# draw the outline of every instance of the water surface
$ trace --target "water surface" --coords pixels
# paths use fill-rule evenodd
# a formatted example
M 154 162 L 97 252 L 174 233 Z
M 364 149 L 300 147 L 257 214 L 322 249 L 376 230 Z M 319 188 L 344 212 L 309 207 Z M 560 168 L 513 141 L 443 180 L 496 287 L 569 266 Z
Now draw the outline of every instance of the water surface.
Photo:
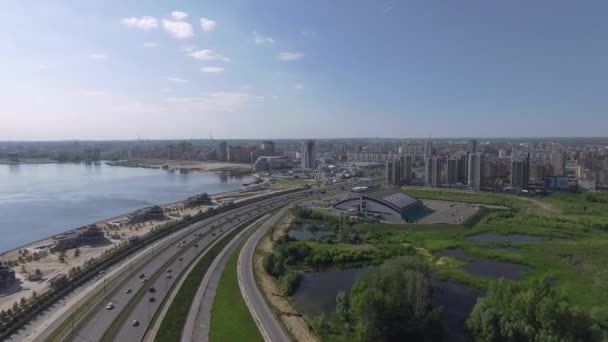
M 531 269 L 527 266 L 497 260 L 485 259 L 479 259 L 466 264 L 461 268 L 466 272 L 476 275 L 517 280 L 523 272 L 530 270 Z
M 243 183 L 252 181 L 251 177 L 229 177 L 215 173 L 192 172 L 187 174 L 171 173 L 164 170 L 110 166 L 102 163 L 98 165 L 74 164 L 38 164 L 0 165 L 0 235 L 0 252 L 4 251 L 74 228 L 128 213 L 142 207 L 179 201 L 198 193 L 215 193 L 240 189 Z

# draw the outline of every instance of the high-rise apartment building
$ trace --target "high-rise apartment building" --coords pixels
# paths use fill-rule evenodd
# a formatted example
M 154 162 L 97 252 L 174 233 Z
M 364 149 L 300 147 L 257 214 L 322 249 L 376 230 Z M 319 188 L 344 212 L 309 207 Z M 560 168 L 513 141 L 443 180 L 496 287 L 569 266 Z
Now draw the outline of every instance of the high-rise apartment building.
M 227 161 L 227 143 L 226 141 L 222 141 L 218 143 L 217 150 L 217 160 L 220 161 Z
M 432 187 L 441 187 L 441 166 L 442 168 L 441 158 L 437 157 L 430 157 L 426 158 L 425 165 L 425 170 L 427 186 Z
M 527 159 L 513 159 L 511 162 L 511 185 L 513 189 L 518 190 L 524 190 L 528 188 L 529 180 L 529 165 Z
M 449 158 L 447 161 L 447 181 L 448 185 L 458 184 L 458 162 L 459 160 L 455 158 Z
M 311 140 L 306 140 L 302 142 L 302 169 L 311 169 L 316 168 L 316 146 L 315 141 Z
M 263 141 L 260 146 L 262 151 L 262 154 L 265 156 L 274 156 L 276 152 L 275 147 L 275 143 L 272 141 Z
M 400 155 L 399 159 L 401 163 L 402 174 L 401 179 L 402 177 L 402 182 L 407 183 L 409 183 L 412 179 L 412 167 L 413 157 L 410 155 Z
M 469 139 L 467 142 L 467 152 L 469 153 L 473 153 L 478 152 L 477 144 L 477 140 L 475 139 Z
M 385 162 L 385 184 L 397 186 L 401 185 L 401 174 L 402 176 L 401 164 L 399 160 L 391 160 Z
M 566 161 L 565 153 L 562 151 L 554 151 L 552 152 L 551 153 L 551 164 L 553 168 L 553 176 L 561 176 L 565 175 L 565 171 Z
M 480 190 L 483 183 L 484 157 L 481 152 L 468 153 L 467 170 L 467 183 L 470 189 L 478 191 Z

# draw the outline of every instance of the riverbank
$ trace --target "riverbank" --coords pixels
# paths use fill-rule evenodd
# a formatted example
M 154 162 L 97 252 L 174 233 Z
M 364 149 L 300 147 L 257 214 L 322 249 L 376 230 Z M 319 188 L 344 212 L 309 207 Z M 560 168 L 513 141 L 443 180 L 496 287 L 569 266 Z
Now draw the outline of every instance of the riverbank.
M 69 274 L 70 270 L 78 267 L 82 267 L 93 258 L 99 258 L 122 242 L 145 235 L 155 229 L 159 229 L 167 225 L 182 219 L 187 215 L 191 216 L 217 207 L 223 203 L 261 194 L 269 191 L 248 191 L 244 197 L 239 190 L 219 192 L 210 195 L 213 201 L 213 205 L 202 205 L 186 208 L 184 204 L 185 199 L 161 205 L 165 211 L 166 219 L 158 221 L 149 221 L 138 223 L 128 223 L 128 213 L 96 222 L 103 231 L 107 238 L 107 243 L 91 246 L 82 246 L 77 249 L 72 249 L 64 253 L 53 253 L 50 249 L 53 243 L 52 236 L 29 243 L 0 254 L 0 262 L 10 262 L 16 274 L 16 280 L 11 288 L 0 291 L 0 311 L 8 309 L 22 298 L 29 298 L 35 292 L 38 296 L 48 291 L 47 280 L 59 274 Z M 40 278 L 30 280 L 29 276 L 40 272 Z
M 108 165 L 115 166 L 160 169 L 165 169 L 171 172 L 200 172 L 204 171 L 213 172 L 220 172 L 227 173 L 231 175 L 247 174 L 251 172 L 251 164 L 205 161 L 177 160 L 153 159 L 132 159 L 130 160 L 108 162 Z

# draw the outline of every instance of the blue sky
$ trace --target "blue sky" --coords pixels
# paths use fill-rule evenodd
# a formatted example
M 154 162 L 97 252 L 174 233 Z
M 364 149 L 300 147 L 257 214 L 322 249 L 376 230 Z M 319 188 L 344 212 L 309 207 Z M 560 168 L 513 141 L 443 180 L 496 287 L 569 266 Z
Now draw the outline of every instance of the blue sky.
M 292 0 L 104 1 L 11 1 L 3 1 L 0 74 L 0 140 L 180 138 L 206 138 L 211 131 L 216 138 L 434 137 L 551 136 L 607 136 L 608 116 L 608 1 L 515 0 L 505 1 Z

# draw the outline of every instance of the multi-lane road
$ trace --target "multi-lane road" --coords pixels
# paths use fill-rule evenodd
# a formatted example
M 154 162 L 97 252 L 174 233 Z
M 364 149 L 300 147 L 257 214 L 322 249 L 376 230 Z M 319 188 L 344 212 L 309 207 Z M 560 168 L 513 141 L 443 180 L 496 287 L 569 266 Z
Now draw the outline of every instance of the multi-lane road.
M 279 207 L 310 194 L 310 191 L 279 196 L 231 210 L 191 225 L 176 234 L 148 252 L 155 254 L 143 266 L 128 270 L 129 274 L 126 280 L 114 288 L 104 288 L 106 299 L 103 304 L 112 303 L 112 307 L 108 308 L 104 305 L 97 306 L 82 328 L 73 330 L 66 336 L 66 340 L 83 341 L 99 341 L 124 309 L 128 307 L 132 310 L 126 319 L 122 321 L 113 340 L 118 341 L 140 341 L 143 337 L 151 319 L 159 308 L 163 300 L 180 274 L 194 258 L 206 249 L 217 237 L 248 219 L 272 208 Z M 153 282 L 155 292 L 146 291 L 143 297 L 135 299 L 136 294 L 143 288 Z M 65 318 L 70 320 L 80 318 L 74 315 L 70 315 Z M 148 279 L 146 284 L 139 278 L 142 274 Z M 43 341 L 48 334 L 41 334 L 38 340 Z M 151 280 L 154 274 L 161 274 L 156 279 Z M 166 277 L 170 268 L 171 277 Z M 133 321 L 139 323 L 134 326 Z M 137 301 L 129 304 L 133 300 Z
M 211 244 L 224 234 L 251 218 L 257 216 L 273 208 L 281 207 L 312 195 L 317 195 L 340 185 L 332 186 L 280 195 L 236 208 L 192 224 L 148 247 L 133 258 L 136 262 L 123 262 L 122 266 L 112 267 L 116 271 L 105 274 L 110 279 L 100 279 L 96 283 L 96 288 L 77 289 L 77 291 L 101 293 L 104 301 L 88 310 L 76 305 L 63 307 L 60 317 L 53 319 L 47 328 L 40 329 L 30 341 L 49 341 L 48 337 L 63 322 L 76 322 L 67 326 L 55 341 L 99 341 L 105 335 L 114 341 L 139 341 L 152 338 L 153 334 L 147 334 L 149 325 L 164 302 L 163 300 L 171 293 L 173 284 L 195 259 L 207 250 Z M 279 341 L 286 340 L 279 324 L 269 311 L 258 291 L 257 295 L 253 294 L 248 299 L 255 303 L 254 318 L 265 320 L 266 332 L 272 339 Z M 245 280 L 246 287 L 257 290 L 255 282 L 250 279 Z M 223 264 L 214 270 L 210 270 L 208 277 L 223 270 Z M 248 253 L 253 253 L 254 244 L 244 249 Z M 124 278 L 119 281 L 111 281 L 120 275 Z M 114 334 L 107 336 L 110 326 Z M 212 302 L 214 297 L 212 293 L 207 300 Z M 196 336 L 201 336 L 200 331 L 195 331 Z M 203 317 L 203 321 L 208 321 L 210 317 Z

